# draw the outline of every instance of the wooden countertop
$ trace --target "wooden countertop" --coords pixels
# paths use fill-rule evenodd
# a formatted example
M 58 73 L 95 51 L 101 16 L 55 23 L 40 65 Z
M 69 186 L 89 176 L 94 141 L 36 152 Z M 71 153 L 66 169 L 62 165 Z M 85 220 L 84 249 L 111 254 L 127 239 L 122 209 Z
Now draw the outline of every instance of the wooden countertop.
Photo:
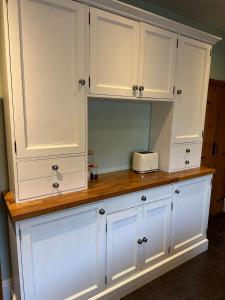
M 71 208 L 105 199 L 124 194 L 164 185 L 211 174 L 216 170 L 204 167 L 199 168 L 170 173 L 159 171 L 142 175 L 129 170 L 105 174 L 99 176 L 98 180 L 91 182 L 87 190 L 49 197 L 44 197 L 46 198 L 20 203 L 15 203 L 11 192 L 5 192 L 4 197 L 11 221 L 16 222 L 35 217 Z

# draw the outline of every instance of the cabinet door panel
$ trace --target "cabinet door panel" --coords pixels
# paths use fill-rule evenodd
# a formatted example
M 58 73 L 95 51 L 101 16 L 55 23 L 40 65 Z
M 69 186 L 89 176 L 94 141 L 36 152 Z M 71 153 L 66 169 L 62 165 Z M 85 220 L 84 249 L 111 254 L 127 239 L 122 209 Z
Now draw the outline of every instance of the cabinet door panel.
M 206 231 L 208 220 L 208 215 L 210 196 L 211 186 L 210 181 L 212 176 L 206 176 L 208 177 L 186 181 L 185 181 L 176 185 L 175 188 L 172 222 L 171 235 L 171 250 L 175 253 L 181 251 L 190 246 L 206 238 Z M 176 193 L 177 190 L 180 193 Z
M 143 247 L 144 255 L 144 267 L 149 266 L 154 264 L 164 259 L 168 254 L 170 235 L 171 208 L 171 198 L 165 198 L 167 199 L 157 201 L 154 203 L 147 204 L 143 206 L 143 233 L 145 238 L 147 238 L 147 242 L 144 242 L 144 249 Z
M 179 41 L 178 56 L 178 63 L 177 82 L 176 89 L 182 91 L 181 95 L 176 93 L 174 112 L 174 123 L 173 136 L 174 142 L 202 142 L 202 132 L 204 124 L 205 110 L 207 95 L 209 74 L 210 62 L 210 52 L 211 46 L 201 42 L 185 37 L 181 37 Z
M 88 7 L 73 1 L 67 1 L 52 0 L 48 1 L 40 0 L 18 0 L 9 2 L 10 43 L 12 48 L 12 58 L 13 101 L 15 110 L 15 126 L 18 158 L 45 156 L 49 155 L 85 152 L 85 116 L 86 112 L 85 87 L 79 85 L 78 80 L 85 77 L 85 66 L 86 62 L 85 51 L 87 47 L 88 29 L 87 25 Z
M 132 86 L 137 85 L 138 63 L 139 39 L 139 23 L 130 19 L 126 18 L 91 7 L 90 48 L 90 65 L 91 85 L 90 92 L 94 94 L 99 94 L 125 96 L 133 96 L 133 91 Z
M 142 85 L 144 86 L 144 90 L 140 95 L 144 97 L 172 99 L 173 97 L 173 88 L 175 84 L 175 74 L 176 52 L 177 34 L 152 26 L 147 24 L 141 23 L 140 53 L 139 66 L 139 86 Z
M 100 204 L 77 209 L 61 213 L 26 221 L 21 224 L 21 247 L 23 271 L 25 300 L 40 300 L 40 294 L 42 300 L 82 299 L 87 299 L 97 293 L 104 288 L 105 270 L 105 216 L 99 215 Z
M 110 285 L 122 280 L 137 272 L 140 267 L 140 248 L 142 245 L 137 244 L 137 240 L 142 237 L 140 237 L 140 227 L 141 207 L 137 207 L 112 214 L 107 216 L 107 283 Z

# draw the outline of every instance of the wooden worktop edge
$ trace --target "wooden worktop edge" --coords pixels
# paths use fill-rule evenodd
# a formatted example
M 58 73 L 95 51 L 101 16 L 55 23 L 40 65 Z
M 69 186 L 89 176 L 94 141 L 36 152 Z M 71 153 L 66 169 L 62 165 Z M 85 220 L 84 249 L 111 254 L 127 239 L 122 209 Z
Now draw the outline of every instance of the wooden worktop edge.
M 79 192 L 75 192 L 47 198 L 20 203 L 14 203 L 13 194 L 10 192 L 3 193 L 3 197 L 5 201 L 9 215 L 13 223 L 36 217 L 58 212 L 64 210 L 92 203 L 106 199 L 142 190 L 161 186 L 199 177 L 206 176 L 215 173 L 215 170 L 208 168 L 203 167 L 189 170 L 167 173 L 162 172 L 158 173 L 158 181 L 157 176 L 153 174 L 151 179 L 151 174 L 145 175 L 145 180 L 149 180 L 140 183 L 140 175 L 135 175 L 127 171 L 127 177 L 130 175 L 137 179 L 136 186 L 132 180 L 130 186 L 128 180 L 120 185 L 117 184 L 113 185 L 113 179 L 117 179 L 121 177 L 126 179 L 126 172 L 117 172 L 102 176 L 100 183 L 97 182 L 92 185 L 86 190 Z M 112 181 L 110 185 L 108 182 L 111 177 Z M 104 184 L 104 179 L 105 181 L 105 187 Z

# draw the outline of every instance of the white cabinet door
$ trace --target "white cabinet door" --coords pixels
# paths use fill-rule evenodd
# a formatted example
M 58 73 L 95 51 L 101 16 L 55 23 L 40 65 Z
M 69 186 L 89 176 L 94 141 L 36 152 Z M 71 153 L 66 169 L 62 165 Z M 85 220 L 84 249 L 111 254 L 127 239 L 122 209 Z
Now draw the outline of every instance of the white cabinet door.
M 177 143 L 190 142 L 201 142 L 202 138 L 202 132 L 204 125 L 205 111 L 207 95 L 210 64 L 210 52 L 211 46 L 199 41 L 194 40 L 186 37 L 180 37 L 178 51 L 178 65 L 176 91 L 176 95 L 174 111 L 173 142 Z
M 173 88 L 175 84 L 175 75 L 176 53 L 177 34 L 146 24 L 142 23 L 141 22 L 140 45 L 139 72 L 138 86 L 144 86 L 144 90 L 140 94 L 140 96 L 154 98 L 173 99 Z
M 106 238 L 105 225 L 106 219 L 104 215 L 99 214 L 99 209 L 101 209 L 101 203 L 83 207 L 22 222 L 20 226 L 21 234 L 21 249 L 22 261 L 23 281 L 25 300 L 39 300 L 88 299 L 92 296 L 100 292 L 105 286 L 105 256 Z
M 132 87 L 137 84 L 138 68 L 139 34 L 139 23 L 130 19 L 91 7 L 90 10 L 91 14 L 90 35 L 90 69 L 91 85 L 90 92 L 93 94 L 127 96 L 133 96 L 134 93 Z
M 210 198 L 211 184 L 211 176 L 204 177 L 195 179 L 182 182 L 176 185 L 175 186 L 173 204 L 172 224 L 171 231 L 171 249 L 174 253 L 179 252 L 200 241 L 206 238 L 206 232 L 208 220 L 208 215 Z
M 88 7 L 75 1 L 45 0 L 17 0 L 8 2 L 9 10 L 9 28 L 11 53 L 13 103 L 15 111 L 15 127 L 17 147 L 17 154 L 19 158 L 34 157 L 73 153 L 85 153 L 86 94 L 86 87 L 79 85 L 79 79 L 86 79 L 86 64 L 88 60 L 86 54 L 88 35 Z
M 142 245 L 137 243 L 140 238 L 141 240 L 141 233 L 140 229 L 141 223 L 141 215 L 142 209 L 141 206 L 121 211 L 107 216 L 107 283 L 111 285 L 126 278 L 135 273 L 139 270 L 140 266 L 140 253 Z
M 154 264 L 165 259 L 168 254 L 170 238 L 170 233 L 171 211 L 171 196 L 162 200 L 157 201 L 143 206 L 143 239 L 142 237 L 143 245 L 143 249 L 144 267 L 146 267 Z

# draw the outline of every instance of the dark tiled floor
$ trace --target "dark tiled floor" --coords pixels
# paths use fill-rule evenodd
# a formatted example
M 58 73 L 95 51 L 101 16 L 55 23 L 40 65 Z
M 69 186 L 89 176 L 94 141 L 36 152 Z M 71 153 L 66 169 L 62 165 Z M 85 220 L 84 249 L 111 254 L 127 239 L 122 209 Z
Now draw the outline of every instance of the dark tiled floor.
M 173 270 L 158 278 L 127 296 L 122 299 L 125 300 L 148 300 L 225 300 L 225 213 L 210 218 L 208 230 L 209 247 L 208 251 L 203 253 Z

